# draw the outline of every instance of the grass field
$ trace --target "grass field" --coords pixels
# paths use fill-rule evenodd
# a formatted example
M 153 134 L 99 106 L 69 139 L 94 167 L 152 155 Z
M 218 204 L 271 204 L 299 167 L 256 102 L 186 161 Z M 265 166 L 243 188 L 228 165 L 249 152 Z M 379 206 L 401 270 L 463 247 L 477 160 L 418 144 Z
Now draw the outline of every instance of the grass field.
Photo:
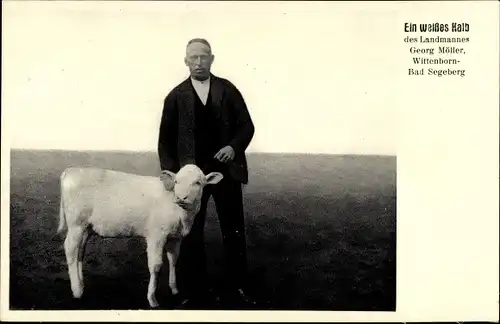
M 372 311 L 395 311 L 396 277 L 396 157 L 305 155 L 249 154 L 250 181 L 244 190 L 249 264 L 256 295 L 261 302 L 261 309 Z M 63 238 L 56 235 L 58 220 L 59 196 L 58 178 L 64 168 L 78 165 L 103 167 L 146 175 L 158 174 L 159 167 L 155 153 L 127 153 L 44 151 L 12 151 L 11 161 L 10 244 L 10 309 L 147 309 L 146 291 L 149 277 L 144 242 L 140 239 L 105 239 L 93 237 L 89 240 L 84 267 L 85 283 L 85 298 L 79 302 L 72 301 L 63 248 Z M 215 284 L 223 280 L 223 261 L 222 242 L 212 199 L 209 205 L 206 229 L 206 241 L 210 273 Z M 165 271 L 159 283 L 158 298 L 163 308 L 168 308 L 169 292 Z

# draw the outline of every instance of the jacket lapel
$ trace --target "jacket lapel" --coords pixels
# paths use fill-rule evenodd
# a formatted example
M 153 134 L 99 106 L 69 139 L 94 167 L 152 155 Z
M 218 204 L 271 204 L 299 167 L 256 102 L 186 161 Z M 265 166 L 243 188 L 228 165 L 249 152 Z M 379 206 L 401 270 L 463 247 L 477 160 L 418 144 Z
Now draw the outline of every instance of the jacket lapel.
M 225 85 L 218 76 L 211 75 L 210 95 L 212 104 L 216 109 L 215 113 L 217 114 L 217 117 L 222 124 L 222 127 L 228 127 L 229 123 L 229 119 L 230 113 L 229 108 L 225 102 L 224 98 L 225 94 Z M 226 130 L 222 130 L 222 139 L 223 141 L 227 140 L 224 135 Z
M 210 90 L 211 100 L 213 104 L 217 107 L 222 107 L 223 88 L 220 81 L 215 75 L 211 74 L 210 75 Z
M 178 142 L 179 155 L 185 157 L 185 163 L 195 163 L 195 140 L 194 136 L 195 118 L 195 105 L 194 90 L 189 77 L 182 83 L 180 90 L 181 96 L 179 114 L 179 133 L 180 139 Z

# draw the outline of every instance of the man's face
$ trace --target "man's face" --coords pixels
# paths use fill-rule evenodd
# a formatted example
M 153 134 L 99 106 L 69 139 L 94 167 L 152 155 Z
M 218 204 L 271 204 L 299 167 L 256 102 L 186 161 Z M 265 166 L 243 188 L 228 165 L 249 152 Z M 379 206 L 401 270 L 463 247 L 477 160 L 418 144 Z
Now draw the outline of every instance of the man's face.
M 187 65 L 190 71 L 191 76 L 195 79 L 200 80 L 204 80 L 208 78 L 210 74 L 210 70 L 214 57 L 211 52 L 210 48 L 207 45 L 197 42 L 189 44 L 186 50 L 185 64 Z

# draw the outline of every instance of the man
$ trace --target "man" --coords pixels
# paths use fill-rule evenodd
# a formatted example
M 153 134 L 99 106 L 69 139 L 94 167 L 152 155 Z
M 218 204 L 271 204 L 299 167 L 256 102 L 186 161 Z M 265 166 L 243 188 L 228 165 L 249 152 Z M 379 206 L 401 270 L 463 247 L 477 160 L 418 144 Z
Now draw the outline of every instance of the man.
M 222 181 L 216 185 L 205 187 L 200 212 L 196 217 L 190 233 L 183 241 L 178 262 L 180 285 L 186 284 L 180 290 L 186 293 L 185 303 L 192 303 L 192 307 L 202 307 L 209 291 L 204 242 L 204 227 L 208 199 L 213 196 L 220 225 L 226 254 L 227 266 L 227 278 L 235 297 L 249 301 L 244 290 L 247 277 L 246 243 L 242 197 L 242 184 L 248 183 L 248 171 L 245 151 L 254 135 L 254 126 L 241 93 L 230 81 L 211 74 L 211 68 L 214 58 L 209 41 L 197 38 L 189 41 L 186 48 L 185 64 L 189 68 L 190 76 L 174 88 L 165 98 L 159 134 L 158 151 L 161 169 L 176 172 L 184 165 L 191 163 L 198 165 L 205 173 L 220 171 L 224 177 Z

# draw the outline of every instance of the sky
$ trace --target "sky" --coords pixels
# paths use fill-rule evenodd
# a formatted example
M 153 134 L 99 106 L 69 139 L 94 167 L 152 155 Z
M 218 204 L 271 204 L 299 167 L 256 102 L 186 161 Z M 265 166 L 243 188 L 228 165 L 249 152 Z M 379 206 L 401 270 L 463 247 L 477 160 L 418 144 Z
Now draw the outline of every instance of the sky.
M 205 37 L 211 43 L 215 59 L 212 70 L 215 75 L 229 79 L 243 94 L 256 128 L 248 152 L 277 152 L 396 155 L 397 105 L 396 94 L 390 90 L 396 81 L 391 56 L 394 46 L 393 12 L 326 2 L 301 7 L 301 3 L 257 5 L 238 3 L 179 3 L 159 2 L 143 3 L 114 1 L 106 3 L 95 2 L 85 3 L 57 2 L 3 3 L 2 56 L 2 107 L 8 124 L 11 148 L 109 150 L 156 150 L 159 123 L 163 100 L 170 90 L 188 76 L 188 70 L 183 61 L 187 40 L 196 37 Z

